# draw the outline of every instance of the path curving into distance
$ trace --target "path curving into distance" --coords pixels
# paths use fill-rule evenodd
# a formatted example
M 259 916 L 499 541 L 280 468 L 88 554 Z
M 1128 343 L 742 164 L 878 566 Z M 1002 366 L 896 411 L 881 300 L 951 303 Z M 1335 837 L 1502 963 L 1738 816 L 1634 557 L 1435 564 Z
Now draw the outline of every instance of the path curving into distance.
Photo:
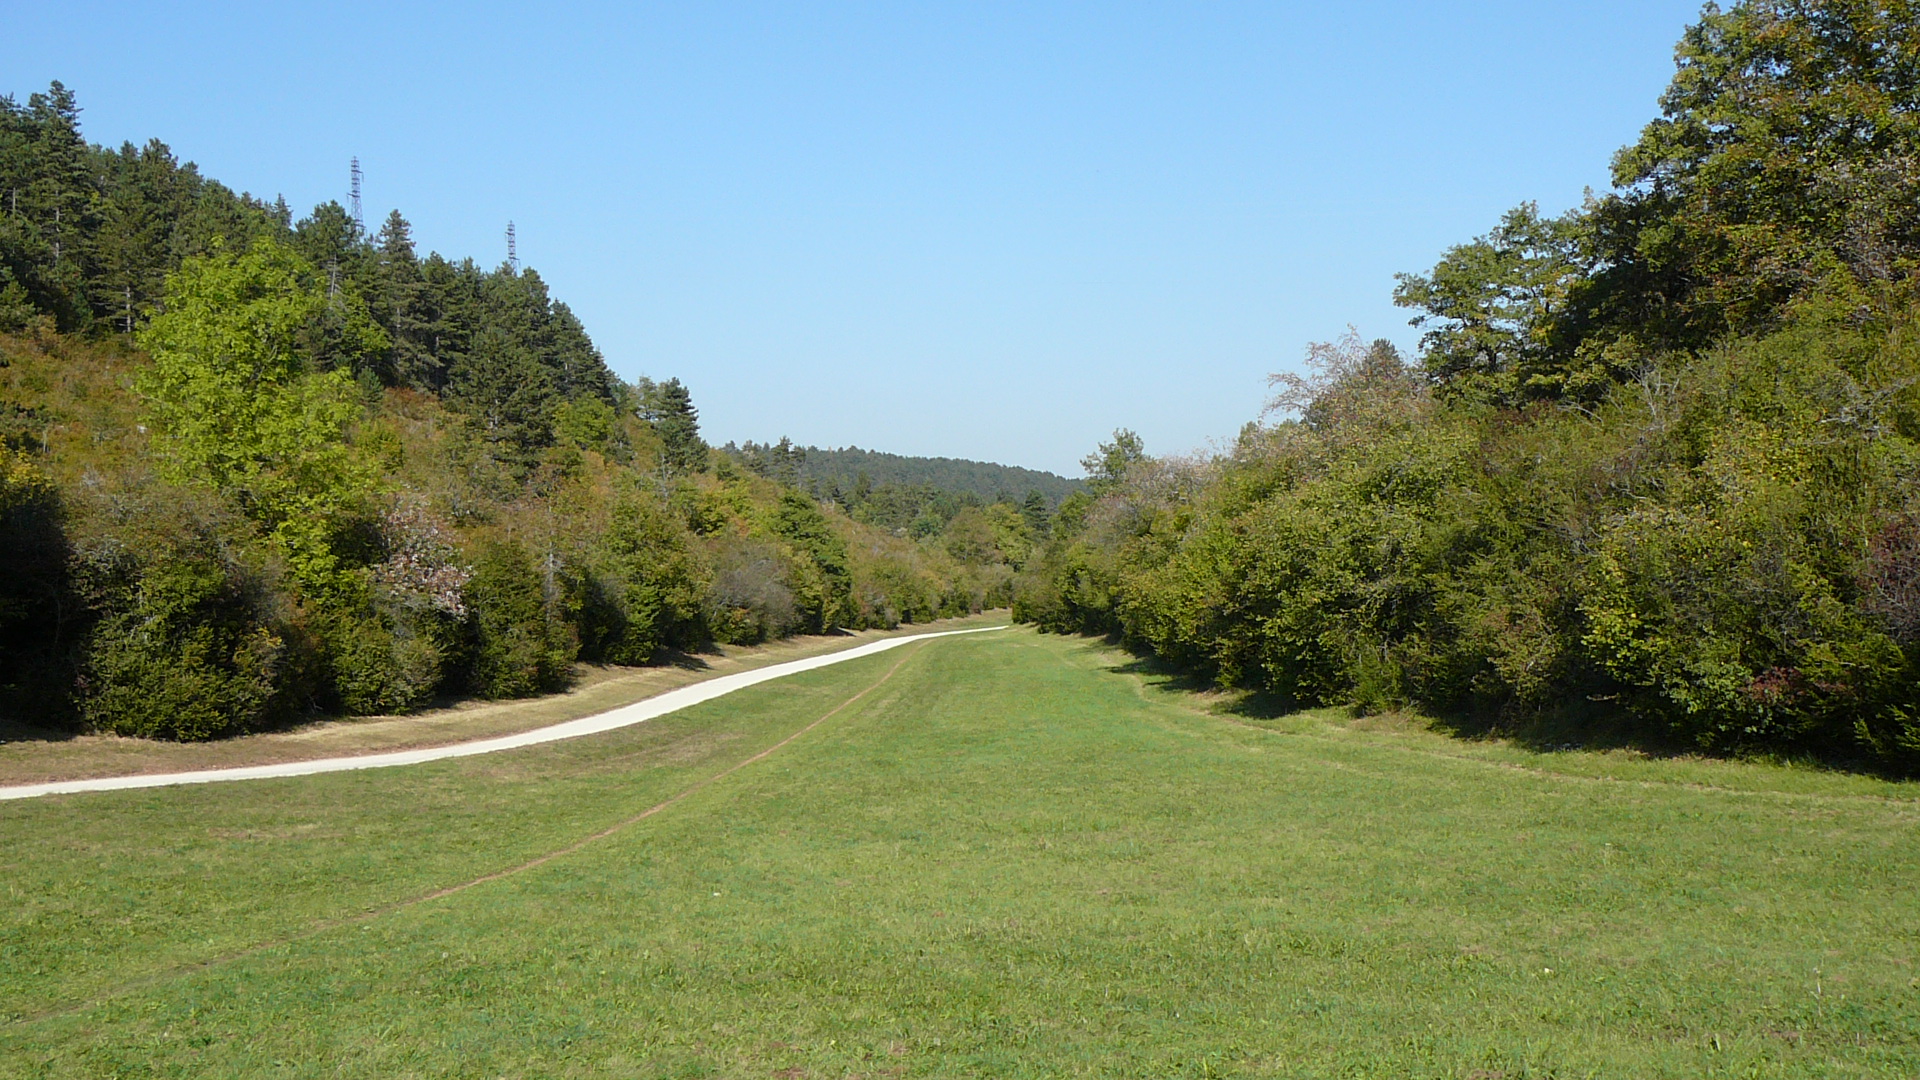
M 48 795 L 260 779 L 293 777 L 354 770 L 394 767 L 502 751 L 606 732 L 637 724 L 767 681 L 884 652 L 906 644 L 927 639 L 1004 630 L 1007 625 L 904 636 L 884 639 L 841 651 L 732 674 L 683 687 L 606 712 L 516 734 L 435 747 L 356 756 L 186 772 L 97 778 L 0 787 L 0 800 L 32 798 Z

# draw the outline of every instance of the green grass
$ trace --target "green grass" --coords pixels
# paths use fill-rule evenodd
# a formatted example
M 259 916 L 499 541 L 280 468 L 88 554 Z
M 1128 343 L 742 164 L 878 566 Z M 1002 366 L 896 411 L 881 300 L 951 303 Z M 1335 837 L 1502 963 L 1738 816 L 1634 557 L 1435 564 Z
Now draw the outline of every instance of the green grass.
M 1305 714 L 1258 727 L 1207 714 L 1089 642 L 1016 632 L 931 642 L 762 686 L 634 729 L 543 748 L 402 770 L 1 804 L 0 1074 L 32 1076 L 814 1076 L 1913 1077 L 1920 1063 L 1920 787 L 1778 767 L 1592 754 L 1543 755 Z M 572 844 L 776 745 L 899 665 L 889 680 L 809 733 L 631 827 L 537 867 L 435 900 L 382 910 Z

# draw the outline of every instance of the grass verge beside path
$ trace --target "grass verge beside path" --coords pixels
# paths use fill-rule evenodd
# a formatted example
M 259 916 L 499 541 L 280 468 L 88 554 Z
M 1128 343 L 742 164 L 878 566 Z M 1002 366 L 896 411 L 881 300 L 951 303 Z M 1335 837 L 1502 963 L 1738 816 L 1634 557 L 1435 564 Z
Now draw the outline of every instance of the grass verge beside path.
M 770 747 L 851 696 L 842 683 L 878 677 L 899 655 L 883 654 L 737 691 L 740 704 L 722 710 L 713 702 L 610 733 L 521 750 L 394 769 L 197 787 L 145 789 L 44 797 L 0 806 L 0 850 L 6 851 L 8 908 L 0 909 L 0 1017 L 18 1017 L 67 1008 L 167 972 L 183 970 L 410 901 L 542 857 L 656 805 Z
M 291 729 L 202 743 L 178 743 L 105 735 L 73 735 L 0 725 L 0 787 L 63 780 L 228 768 L 432 747 L 511 734 L 612 710 L 689 684 L 736 672 L 838 651 L 883 638 L 1005 623 L 1005 612 L 989 612 L 978 616 L 902 626 L 895 630 L 798 637 L 754 647 L 721 646 L 708 653 L 681 657 L 681 662 L 634 668 L 579 665 L 576 684 L 565 692 L 529 699 L 467 702 L 408 715 L 320 720 Z
M 1258 727 L 1198 710 L 1096 643 L 1018 632 L 934 641 L 771 683 L 624 731 L 524 751 L 404 769 L 203 788 L 114 793 L 0 806 L 10 905 L 0 909 L 0 1013 L 17 1018 L 96 998 L 83 1008 L 0 1025 L 0 1075 L 827 1077 L 919 1076 L 1910 1077 L 1920 1073 L 1920 786 L 1725 763 L 1629 761 L 1635 776 L 1606 778 L 1607 761 L 1454 743 L 1306 715 Z M 302 938 L 313 927 L 562 850 L 725 770 L 736 770 L 644 820 L 526 871 Z M 264 942 L 276 943 L 202 969 L 182 965 Z

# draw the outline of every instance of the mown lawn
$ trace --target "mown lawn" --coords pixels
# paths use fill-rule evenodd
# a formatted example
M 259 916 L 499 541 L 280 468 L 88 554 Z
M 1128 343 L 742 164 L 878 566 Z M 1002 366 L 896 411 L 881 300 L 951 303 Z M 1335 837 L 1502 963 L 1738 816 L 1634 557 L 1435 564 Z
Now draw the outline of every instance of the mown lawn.
M 544 748 L 401 770 L 0 804 L 0 1074 L 29 1076 L 724 1077 L 962 1076 L 1913 1077 L 1920 1067 L 1920 786 L 1756 765 L 1523 751 L 1305 714 L 1259 727 L 1199 711 L 1194 701 L 1131 674 L 1111 649 L 1019 631 L 931 642 L 766 685 L 631 730 Z M 811 732 L 643 821 L 532 869 L 419 903 L 407 902 L 570 845 L 772 747 L 893 670 L 891 678 Z

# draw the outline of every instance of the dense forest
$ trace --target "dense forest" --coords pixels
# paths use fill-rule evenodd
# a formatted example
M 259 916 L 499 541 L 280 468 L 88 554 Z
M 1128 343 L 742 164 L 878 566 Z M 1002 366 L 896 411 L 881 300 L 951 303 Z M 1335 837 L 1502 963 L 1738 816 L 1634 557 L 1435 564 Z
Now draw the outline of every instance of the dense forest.
M 1677 46 L 1677 71 L 1653 122 L 1613 159 L 1613 189 L 1558 217 L 1524 204 L 1424 274 L 1403 275 L 1395 296 L 1424 331 L 1417 358 L 1355 336 L 1311 350 L 1308 374 L 1277 378 L 1269 411 L 1220 456 L 1154 459 L 1125 431 L 1090 458 L 1091 494 L 1064 504 L 1050 543 L 1019 580 L 1016 613 L 1049 629 L 1113 633 L 1218 682 L 1298 702 L 1421 707 L 1466 726 L 1711 751 L 1809 756 L 1903 771 L 1920 768 L 1920 94 L 1920 25 L 1905 5 L 1758 0 L 1705 11 Z
M 0 97 L 0 719 L 182 740 L 225 736 L 317 715 L 403 712 L 452 695 L 519 696 L 564 686 L 578 662 L 644 664 L 664 650 L 931 619 L 1008 603 L 1012 577 L 1043 537 L 1047 518 L 1013 499 L 963 501 L 936 522 L 881 520 L 705 444 L 689 389 L 677 379 L 624 381 L 614 376 L 580 322 L 532 270 L 420 254 L 399 211 L 370 232 L 336 201 L 295 220 L 286 205 L 231 192 L 157 141 L 112 149 L 85 142 L 74 95 L 57 83 L 23 103 Z
M 784 437 L 776 443 L 728 444 L 720 449 L 749 470 L 809 491 L 814 497 L 836 505 L 855 520 L 919 539 L 944 534 L 964 512 L 1012 506 L 1028 523 L 1035 537 L 1045 533 L 1052 514 L 1067 497 L 1084 489 L 1084 483 L 1043 471 L 961 459 L 917 457 L 851 448 L 833 450 L 796 445 Z
M 971 495 L 984 502 L 1024 499 L 1037 493 L 1051 511 L 1068 496 L 1084 489 L 1084 482 L 1041 470 L 961 459 L 902 455 L 851 446 L 837 449 L 795 445 L 785 437 L 776 443 L 728 445 L 724 449 L 756 464 L 756 468 L 785 473 L 793 483 L 831 498 L 884 487 L 937 490 L 957 495 Z

